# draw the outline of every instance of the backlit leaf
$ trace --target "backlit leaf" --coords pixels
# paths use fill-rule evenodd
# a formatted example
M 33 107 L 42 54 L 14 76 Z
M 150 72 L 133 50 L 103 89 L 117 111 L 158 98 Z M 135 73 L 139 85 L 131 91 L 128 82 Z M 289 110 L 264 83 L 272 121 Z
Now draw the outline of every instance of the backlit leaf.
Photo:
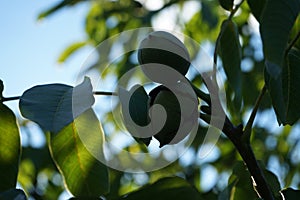
M 19 130 L 14 113 L 4 104 L 0 103 L 0 181 L 0 192 L 16 187 L 17 178 L 18 174 L 18 168 L 21 150 L 20 143 L 20 139 Z
M 41 85 L 33 87 L 24 92 L 20 99 L 19 105 L 21 113 L 24 117 L 29 119 L 39 124 L 44 130 L 54 132 L 58 132 L 65 126 L 72 122 L 75 118 L 88 109 L 92 106 L 95 100 L 94 99 L 92 90 L 92 86 L 89 78 L 85 77 L 84 81 L 79 85 L 75 87 L 70 86 L 61 84 L 55 84 Z
M 99 122 L 93 110 L 89 109 L 80 115 L 70 124 L 64 128 L 57 134 L 51 134 L 49 145 L 51 155 L 64 179 L 65 184 L 68 189 L 74 196 L 82 198 L 97 197 L 106 193 L 109 191 L 109 187 L 108 168 L 98 159 L 104 160 L 103 147 L 104 135 Z
M 79 42 L 75 43 L 67 47 L 60 55 L 58 59 L 58 62 L 61 63 L 65 62 L 71 55 L 79 49 L 87 44 L 87 42 Z

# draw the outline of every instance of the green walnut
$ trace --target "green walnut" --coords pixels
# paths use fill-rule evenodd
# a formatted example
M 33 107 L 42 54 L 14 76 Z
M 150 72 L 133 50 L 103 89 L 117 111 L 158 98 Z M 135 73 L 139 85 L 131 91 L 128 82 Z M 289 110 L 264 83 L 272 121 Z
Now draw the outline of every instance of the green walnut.
M 170 143 L 176 135 L 179 127 L 180 125 L 181 117 L 181 113 L 179 101 L 177 99 L 174 93 L 167 88 L 163 86 L 158 86 L 158 87 L 152 90 L 149 94 L 150 98 L 151 98 L 150 102 L 150 106 L 155 105 L 153 104 L 158 104 L 164 107 L 165 111 L 166 111 L 167 117 L 166 121 L 162 129 L 157 133 L 153 136 L 160 142 L 160 147 L 164 147 L 163 146 Z M 161 115 L 157 114 L 154 116 L 150 114 L 151 118 L 155 117 L 158 118 L 162 117 Z M 158 126 L 152 122 L 151 126 Z
M 190 57 L 188 52 L 185 46 L 178 38 L 171 34 L 167 32 L 161 31 L 156 31 L 149 34 L 145 39 L 140 42 L 138 53 L 138 60 L 141 65 L 143 71 L 146 76 L 152 80 L 155 79 L 153 76 L 157 75 L 159 71 L 154 72 L 151 70 L 156 68 L 161 67 L 161 65 L 167 66 L 175 70 L 184 76 L 187 72 L 189 68 L 190 64 Z M 150 65 L 144 65 L 148 63 Z
M 149 113 L 151 118 L 152 119 L 156 119 L 157 124 L 154 123 L 154 120 L 151 123 L 153 129 L 157 130 L 157 127 L 163 127 L 159 131 L 153 132 L 157 133 L 153 135 L 160 143 L 160 147 L 161 147 L 167 144 L 175 144 L 181 141 L 191 132 L 193 128 L 198 127 L 198 106 L 199 102 L 197 97 L 192 89 L 188 84 L 189 83 L 180 82 L 172 85 L 170 89 L 162 85 L 155 88 L 149 93 L 150 99 L 150 106 L 157 104 L 161 105 L 164 109 L 166 113 L 166 120 L 164 121 L 165 117 L 163 113 L 155 113 L 151 112 Z M 163 126 L 161 126 L 160 122 L 164 122 Z

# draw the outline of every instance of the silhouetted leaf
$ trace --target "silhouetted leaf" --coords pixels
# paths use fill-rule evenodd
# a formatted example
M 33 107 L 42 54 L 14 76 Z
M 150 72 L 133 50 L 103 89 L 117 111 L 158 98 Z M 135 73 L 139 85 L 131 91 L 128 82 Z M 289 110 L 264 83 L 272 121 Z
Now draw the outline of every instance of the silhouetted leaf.
M 283 72 L 280 77 L 276 79 L 272 77 L 265 73 L 265 78 L 267 86 L 271 96 L 274 109 L 276 113 L 279 124 L 284 124 L 284 125 L 288 124 L 293 125 L 300 117 L 300 108 L 299 104 L 300 100 L 300 89 L 299 91 L 300 84 L 299 79 L 300 81 L 300 51 L 297 49 L 292 49 L 288 54 L 288 56 L 285 67 L 283 68 Z
M 226 10 L 231 11 L 233 7 L 233 0 L 219 0 L 220 5 Z
M 300 190 L 295 190 L 291 188 L 287 188 L 281 191 L 281 192 L 283 195 L 285 200 L 298 200 L 300 195 Z
M 271 76 L 275 78 L 279 76 L 282 71 L 285 51 L 289 37 L 290 32 L 299 13 L 300 9 L 300 5 L 299 0 L 267 0 L 264 11 L 261 18 L 260 31 L 262 39 L 263 45 L 263 49 L 266 62 L 266 67 L 267 71 Z
M 221 30 L 219 38 L 220 42 L 219 45 L 218 52 L 222 60 L 224 69 L 229 83 L 231 88 L 234 90 L 235 96 L 234 95 L 235 105 L 236 105 L 238 110 L 240 109 L 242 97 L 241 89 L 242 79 L 242 75 L 240 66 L 241 64 L 241 56 L 242 58 L 241 47 L 239 41 L 238 27 L 237 26 L 233 21 L 229 20 L 225 20 L 222 24 Z
M 262 13 L 266 2 L 268 0 L 247 0 L 247 2 L 250 8 L 252 13 L 258 22 L 260 22 Z
M 54 84 L 42 85 L 36 86 L 27 90 L 23 94 L 20 98 L 19 106 L 21 112 L 24 117 L 29 119 L 37 123 L 45 130 L 53 132 L 57 132 L 70 123 L 78 116 L 93 105 L 94 99 L 92 90 L 92 86 L 89 78 L 85 77 L 84 81 L 79 86 L 73 87 L 67 85 L 59 84 Z
M 0 103 L 0 181 L 0 192 L 7 190 L 11 188 L 15 188 L 17 181 L 19 162 L 21 150 L 19 130 L 14 113 L 4 104 Z
M 0 194 L 0 199 L 3 200 L 26 200 L 27 198 L 25 194 L 22 190 L 18 189 L 11 189 L 6 191 L 5 191 L 1 193 Z
M 93 110 L 89 109 L 80 115 L 70 124 L 64 128 L 57 134 L 52 134 L 49 143 L 50 152 L 53 159 L 61 174 L 63 175 L 66 186 L 73 195 L 80 198 L 97 197 L 106 193 L 109 191 L 109 187 L 108 168 L 98 159 L 104 160 L 103 147 L 104 135 L 99 122 Z
M 177 177 L 169 177 L 167 178 L 163 178 L 154 183 L 150 185 L 147 185 L 143 187 L 136 191 L 130 193 L 122 198 L 118 199 L 133 200 L 139 199 L 148 200 L 153 200 L 153 199 L 157 200 L 178 199 L 198 200 L 202 199 L 198 191 L 190 185 L 184 179 Z

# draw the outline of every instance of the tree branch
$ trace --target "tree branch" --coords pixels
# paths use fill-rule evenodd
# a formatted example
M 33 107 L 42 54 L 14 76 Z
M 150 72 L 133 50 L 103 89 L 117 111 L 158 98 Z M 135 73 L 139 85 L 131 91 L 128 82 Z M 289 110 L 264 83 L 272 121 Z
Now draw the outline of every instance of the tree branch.
M 251 134 L 253 123 L 255 118 L 260 104 L 263 97 L 265 93 L 267 88 L 266 85 L 264 85 L 260 94 L 256 101 L 255 105 L 252 111 L 248 121 L 245 127 L 242 138 L 243 141 L 250 141 Z
M 98 91 L 94 91 L 93 94 L 96 95 L 101 95 L 114 96 L 118 96 L 118 94 L 114 92 L 110 92 Z

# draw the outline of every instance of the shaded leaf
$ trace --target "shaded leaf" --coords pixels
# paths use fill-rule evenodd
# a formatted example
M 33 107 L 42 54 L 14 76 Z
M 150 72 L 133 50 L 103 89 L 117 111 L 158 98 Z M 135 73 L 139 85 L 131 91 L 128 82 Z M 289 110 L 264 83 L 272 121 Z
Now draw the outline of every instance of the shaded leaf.
M 22 190 L 18 189 L 11 189 L 9 190 L 8 190 L 4 192 L 0 193 L 0 199 L 3 200 L 26 200 L 27 198 L 25 194 Z
M 271 77 L 265 72 L 265 79 L 272 101 L 273 106 L 276 113 L 279 124 L 284 124 L 284 125 L 288 124 L 293 125 L 300 117 L 300 108 L 299 104 L 300 100 L 300 93 L 299 89 L 300 85 L 300 67 L 299 69 L 300 61 L 300 51 L 297 49 L 293 49 L 288 53 L 288 57 L 282 75 L 277 79 Z
M 229 82 L 230 86 L 234 91 L 235 95 L 234 99 L 238 110 L 240 109 L 241 103 L 242 94 L 241 92 L 242 78 L 241 67 L 240 69 L 242 53 L 241 52 L 241 46 L 239 42 L 239 38 L 238 29 L 237 25 L 232 21 L 230 20 L 225 20 L 222 24 L 221 31 L 219 37 L 219 45 L 218 52 L 222 60 L 224 69 Z
M 193 187 L 183 179 L 178 177 L 166 177 L 168 178 L 163 178 L 154 183 L 150 185 L 147 185 L 143 187 L 136 191 L 130 193 L 119 199 L 132 200 L 140 199 L 147 200 L 151 200 L 155 199 L 156 200 L 177 199 L 199 200 L 202 199 L 199 192 Z
M 281 192 L 285 199 L 286 200 L 298 200 L 300 195 L 300 190 L 295 190 L 291 188 L 287 188 L 281 191 Z
M 21 152 L 20 139 L 19 130 L 14 113 L 4 104 L 0 103 L 0 181 L 0 192 L 16 187 L 18 173 L 19 161 Z
M 233 0 L 219 0 L 220 5 L 226 10 L 231 11 L 233 7 Z
M 49 143 L 50 152 L 53 159 L 60 172 L 63 176 L 65 184 L 68 189 L 74 196 L 82 198 L 97 197 L 106 193 L 109 191 L 109 185 L 108 170 L 106 166 L 101 162 L 98 159 L 104 160 L 103 147 L 104 135 L 99 122 L 93 110 L 89 109 L 83 113 L 70 124 L 64 128 L 57 134 L 52 134 Z
M 20 99 L 19 105 L 21 113 L 24 117 L 29 119 L 37 123 L 45 130 L 53 132 L 57 132 L 70 123 L 78 116 L 93 105 L 94 99 L 92 90 L 92 86 L 89 78 L 85 77 L 84 81 L 80 85 L 73 87 L 67 85 L 59 84 L 55 84 L 41 85 L 33 87 L 24 92 Z
M 58 62 L 61 63 L 65 62 L 71 55 L 79 49 L 87 44 L 87 42 L 83 41 L 85 42 L 80 42 L 74 43 L 67 47 L 60 55 L 58 59 Z
M 260 22 L 262 13 L 263 13 L 263 10 L 267 0 L 247 0 L 247 2 L 250 8 L 252 13 L 258 22 Z
M 290 32 L 299 13 L 300 9 L 300 5 L 299 0 L 267 0 L 264 11 L 261 18 L 260 31 L 262 39 L 263 45 L 264 56 L 266 61 L 266 70 L 271 76 L 275 78 L 279 76 L 282 71 L 285 51 L 289 37 Z
M 231 189 L 230 193 L 230 200 L 237 200 L 241 199 L 248 200 L 252 200 L 257 198 L 257 196 L 252 185 L 252 183 L 251 176 L 244 163 L 240 161 L 236 163 L 233 169 L 232 175 L 229 177 L 228 184 L 229 185 L 228 189 Z

